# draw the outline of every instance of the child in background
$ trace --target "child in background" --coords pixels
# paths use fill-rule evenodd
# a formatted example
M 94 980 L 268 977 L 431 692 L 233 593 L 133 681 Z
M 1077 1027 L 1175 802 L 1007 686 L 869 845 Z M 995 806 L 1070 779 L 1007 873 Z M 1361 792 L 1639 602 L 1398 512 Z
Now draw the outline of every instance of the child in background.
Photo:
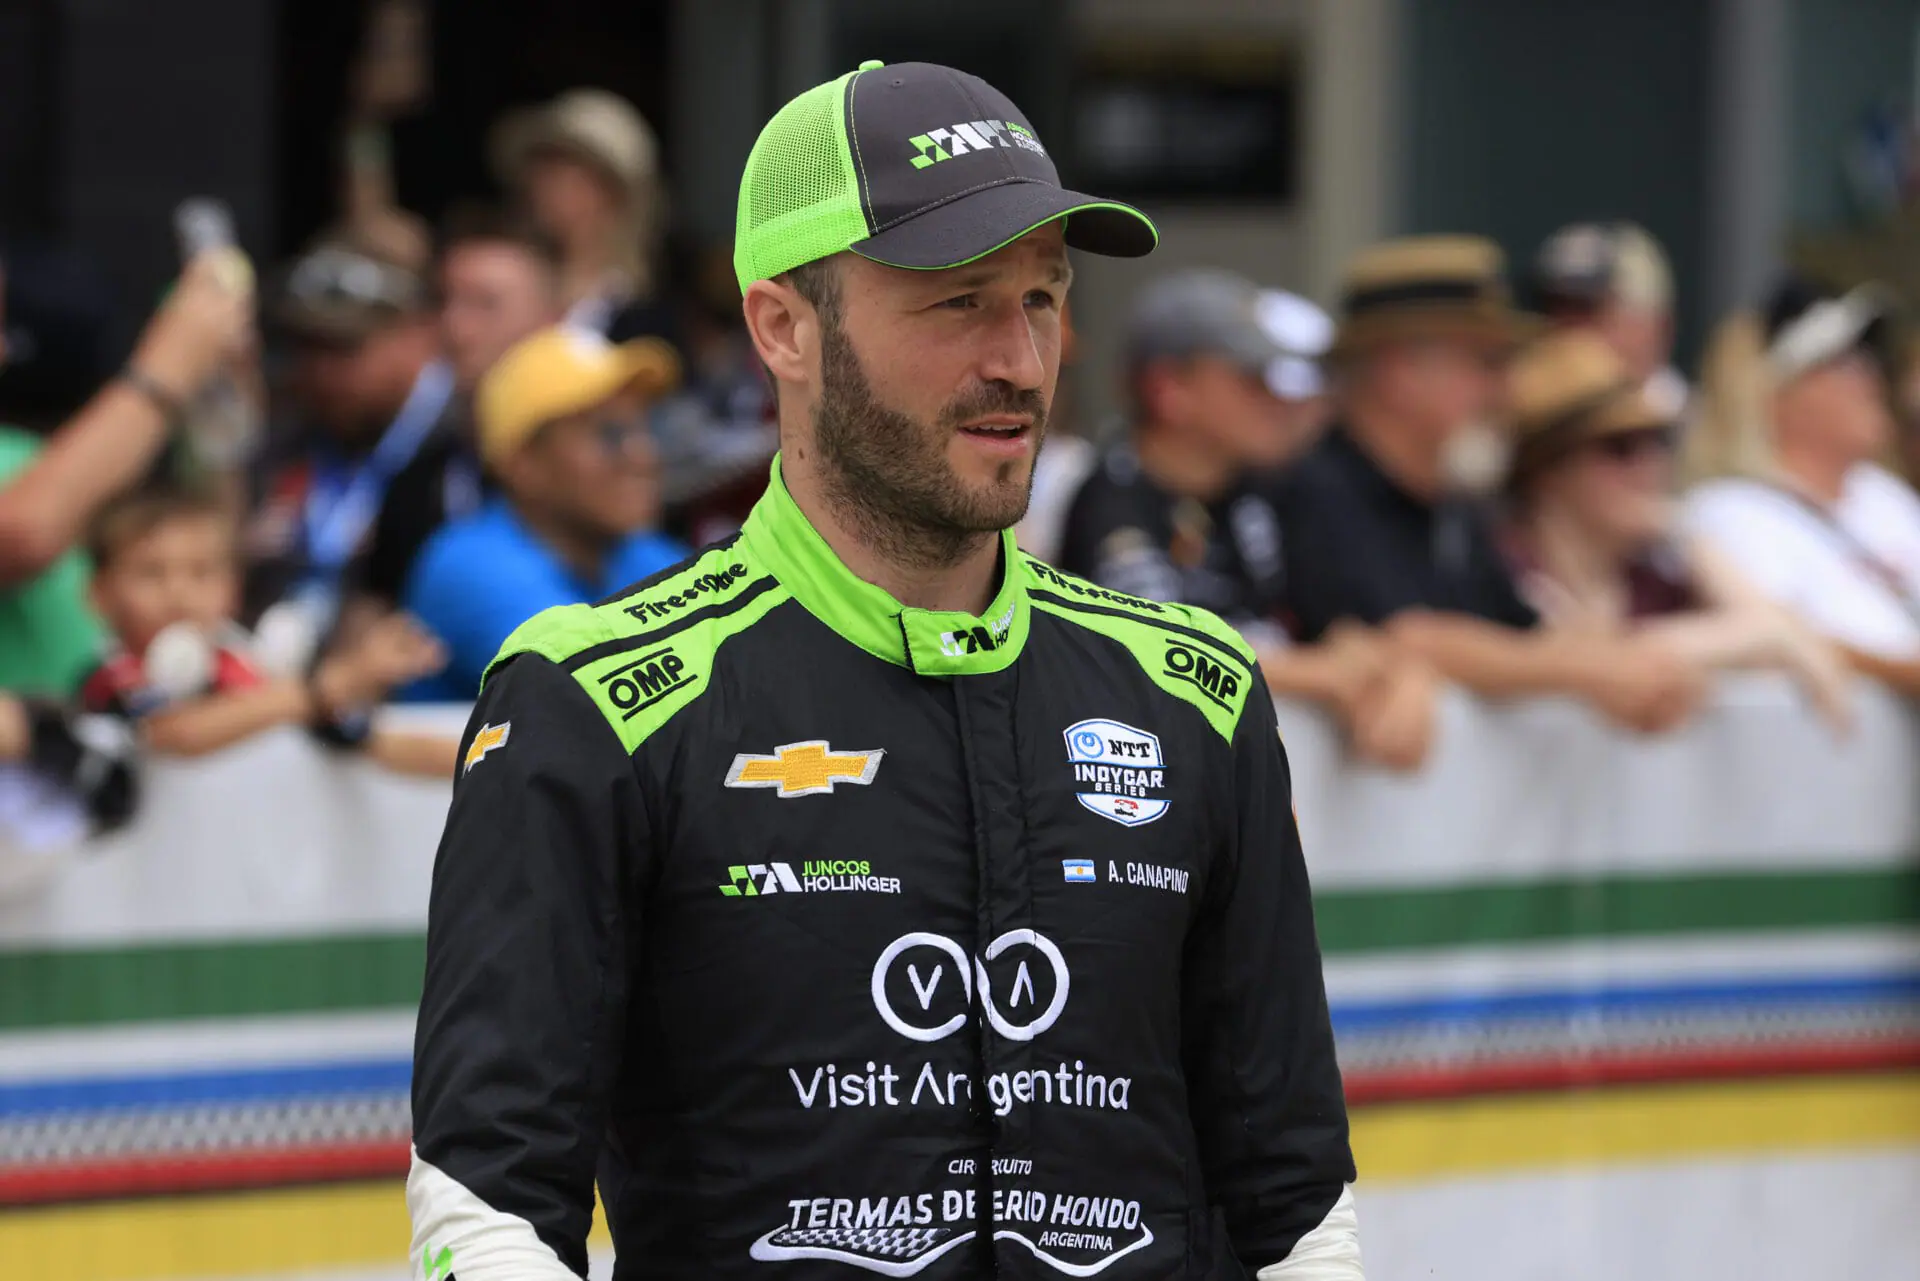
M 445 663 L 440 646 L 403 615 L 393 615 L 365 630 L 351 645 L 321 661 L 305 679 L 275 672 L 252 651 L 252 638 L 234 622 L 240 583 L 231 519 L 215 497 L 186 489 L 163 487 L 136 491 L 108 505 L 97 521 L 90 549 L 93 561 L 92 603 L 118 645 L 85 680 L 80 698 L 87 710 L 121 715 L 137 724 L 144 746 L 159 754 L 190 757 L 214 752 L 277 726 L 307 726 L 329 745 L 360 748 L 381 765 L 403 772 L 451 779 L 458 745 L 452 738 L 374 730 L 368 723 L 368 710 L 396 686 L 436 671 Z

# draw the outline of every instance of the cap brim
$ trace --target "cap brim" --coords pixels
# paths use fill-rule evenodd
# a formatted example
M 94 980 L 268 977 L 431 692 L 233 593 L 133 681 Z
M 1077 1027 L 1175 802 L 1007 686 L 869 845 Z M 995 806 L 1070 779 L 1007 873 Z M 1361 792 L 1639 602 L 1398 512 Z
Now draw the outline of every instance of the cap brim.
M 1655 428 L 1669 428 L 1673 426 L 1672 416 L 1662 413 L 1654 406 L 1641 389 L 1636 387 L 1620 395 L 1596 412 L 1587 424 L 1583 435 L 1589 439 L 1610 435 L 1635 432 Z
M 1857 287 L 1836 299 L 1823 301 L 1791 322 L 1768 346 L 1768 361 L 1777 376 L 1790 378 L 1843 357 L 1860 348 L 1877 345 L 1886 323 L 1889 302 L 1876 285 L 1868 284 Z
M 1069 247 L 1104 256 L 1139 257 L 1151 252 L 1157 243 L 1157 231 L 1148 217 L 1133 207 L 1034 181 L 1015 181 L 985 188 L 936 207 L 849 246 L 853 252 L 878 263 L 910 269 L 933 270 L 960 266 L 985 256 L 1050 222 L 1066 218 L 1065 240 Z
M 681 374 L 680 358 L 674 348 L 663 340 L 655 338 L 642 338 L 623 343 L 617 348 L 624 377 L 615 387 L 614 391 L 631 389 L 651 398 L 673 390 L 679 385 Z
M 269 319 L 274 328 L 294 339 L 336 344 L 357 342 L 400 320 L 401 313 L 390 308 L 355 305 L 329 306 L 283 301 L 270 310 Z
M 1318 365 L 1313 361 L 1299 356 L 1287 355 L 1276 358 L 1267 365 L 1265 371 L 1265 382 L 1271 393 L 1282 400 L 1297 401 L 1311 400 L 1321 395 L 1325 389 L 1324 380 Z

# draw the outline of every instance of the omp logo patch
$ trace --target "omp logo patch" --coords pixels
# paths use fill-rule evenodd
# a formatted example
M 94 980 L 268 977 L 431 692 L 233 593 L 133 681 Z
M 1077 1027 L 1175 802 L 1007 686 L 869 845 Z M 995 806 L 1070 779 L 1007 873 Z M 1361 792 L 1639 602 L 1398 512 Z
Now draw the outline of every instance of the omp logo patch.
M 1217 705 L 1231 710 L 1239 689 L 1240 675 L 1200 650 L 1177 643 L 1170 643 L 1164 656 L 1165 674 L 1194 686 L 1206 697 Z
M 447 1246 L 441 1247 L 436 1254 L 429 1245 L 423 1255 L 422 1261 L 425 1281 L 454 1281 L 451 1249 Z
M 651 651 L 600 676 L 598 681 L 608 701 L 623 713 L 622 720 L 628 720 L 673 692 L 695 681 L 697 676 L 669 645 Z
M 1017 147 L 1044 156 L 1046 151 L 1032 131 L 1019 123 L 994 120 L 978 120 L 930 130 L 906 141 L 918 153 L 910 157 L 910 163 L 919 170 L 973 151 L 984 151 L 996 146 L 1002 148 Z
M 491 752 L 504 746 L 509 738 L 511 722 L 507 721 L 498 725 L 484 724 L 476 734 L 465 756 L 462 773 L 469 772 Z
M 825 740 L 811 740 L 778 746 L 772 755 L 740 754 L 735 757 L 723 784 L 730 788 L 774 788 L 777 798 L 784 799 L 832 792 L 839 783 L 870 785 L 886 752 L 882 749 L 834 752 Z
M 1139 826 L 1156 820 L 1167 811 L 1171 804 L 1165 795 L 1167 771 L 1158 736 L 1114 720 L 1094 719 L 1076 723 L 1063 731 L 1079 803 L 1090 811 L 1124 826 Z

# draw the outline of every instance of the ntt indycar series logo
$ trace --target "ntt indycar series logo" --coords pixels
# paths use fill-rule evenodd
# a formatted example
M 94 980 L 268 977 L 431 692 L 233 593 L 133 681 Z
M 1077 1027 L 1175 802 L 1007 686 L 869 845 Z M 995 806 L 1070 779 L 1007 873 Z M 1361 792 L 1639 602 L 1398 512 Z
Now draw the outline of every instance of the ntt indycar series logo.
M 1152 822 L 1166 813 L 1171 803 L 1166 797 L 1166 764 L 1157 735 L 1108 719 L 1088 719 L 1070 726 L 1063 732 L 1080 805 L 1114 822 L 1131 827 Z

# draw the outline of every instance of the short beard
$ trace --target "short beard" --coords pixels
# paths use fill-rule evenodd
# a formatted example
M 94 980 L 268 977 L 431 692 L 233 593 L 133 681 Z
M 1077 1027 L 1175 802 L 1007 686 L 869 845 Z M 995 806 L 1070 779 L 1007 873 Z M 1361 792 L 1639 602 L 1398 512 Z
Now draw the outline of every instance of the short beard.
M 1016 524 L 1026 514 L 1034 475 L 1030 466 L 1024 486 L 1010 482 L 1016 462 L 1001 464 L 1002 482 L 980 492 L 963 487 L 946 458 L 947 442 L 960 423 L 990 413 L 1030 414 L 1035 461 L 1044 440 L 1047 407 L 1039 391 L 1000 381 L 983 384 L 944 407 L 933 423 L 923 423 L 878 403 L 858 358 L 834 315 L 822 312 L 821 393 L 812 414 L 824 495 L 850 533 L 891 563 L 919 570 L 942 570 L 961 563 L 996 534 Z

